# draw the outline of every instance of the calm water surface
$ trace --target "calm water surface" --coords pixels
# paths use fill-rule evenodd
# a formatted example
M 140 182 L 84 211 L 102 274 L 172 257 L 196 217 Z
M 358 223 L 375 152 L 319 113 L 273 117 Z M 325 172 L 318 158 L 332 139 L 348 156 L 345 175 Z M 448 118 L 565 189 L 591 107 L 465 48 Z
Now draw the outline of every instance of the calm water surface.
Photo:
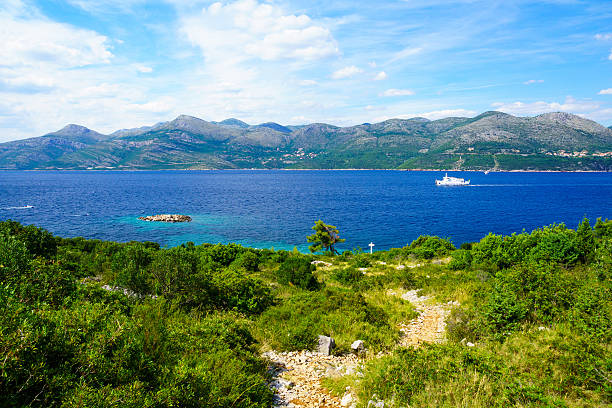
M 612 173 L 496 173 L 454 172 L 450 175 L 472 179 L 472 185 L 464 187 L 436 187 L 434 181 L 444 175 L 440 172 L 370 171 L 192 171 L 118 172 L 40 172 L 0 171 L 0 220 L 11 219 L 27 224 L 35 224 L 63 237 L 79 236 L 117 241 L 148 240 L 171 246 L 186 242 L 236 242 L 249 246 L 307 250 L 305 239 L 317 218 L 336 225 L 345 239 L 344 250 L 359 247 L 366 249 L 372 240 L 378 250 L 404 246 L 423 233 L 450 238 L 456 244 L 480 239 L 489 232 L 508 234 L 563 221 L 573 229 L 586 214 L 593 222 L 597 217 L 612 218 Z M 193 222 L 178 224 L 149 223 L 137 220 L 138 216 L 160 213 L 178 213 L 193 216 Z

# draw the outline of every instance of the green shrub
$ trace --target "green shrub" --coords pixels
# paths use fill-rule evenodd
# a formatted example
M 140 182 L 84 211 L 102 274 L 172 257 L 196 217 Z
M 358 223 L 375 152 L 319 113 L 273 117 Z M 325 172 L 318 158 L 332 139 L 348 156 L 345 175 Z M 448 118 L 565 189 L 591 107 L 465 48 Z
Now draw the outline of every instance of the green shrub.
M 575 246 L 578 253 L 578 257 L 581 262 L 586 263 L 591 261 L 595 250 L 595 240 L 594 233 L 590 225 L 588 218 L 584 218 L 576 230 L 576 242 Z
M 576 245 L 575 233 L 570 230 L 548 231 L 540 236 L 536 245 L 529 254 L 529 258 L 534 261 L 556 262 L 557 263 L 569 265 L 576 263 L 581 255 Z
M 202 256 L 205 263 L 214 263 L 226 267 L 236 260 L 236 259 L 245 249 L 240 245 L 231 243 L 226 245 L 218 244 L 201 248 Z
M 470 251 L 463 249 L 458 249 L 460 250 L 453 251 L 451 255 L 452 259 L 449 264 L 449 268 L 453 270 L 457 270 L 466 269 L 470 267 L 472 263 L 472 256 Z
M 355 255 L 354 254 L 352 265 L 356 268 L 364 268 L 371 267 L 372 265 L 368 254 L 360 253 Z
M 460 245 L 460 249 L 469 251 L 470 250 L 471 250 L 474 244 L 475 243 L 469 242 L 465 242 Z
M 260 260 L 259 254 L 251 250 L 246 250 L 240 255 L 236 259 L 232 264 L 245 269 L 247 271 L 253 272 L 257 271 L 259 266 Z
M 448 255 L 452 251 L 456 249 L 449 240 L 440 238 L 436 236 L 420 236 L 412 242 L 408 248 L 408 252 L 420 259 L 431 259 L 435 257 L 440 257 Z
M 30 256 L 24 243 L 18 240 L 12 236 L 0 233 L 0 283 L 9 282 L 20 278 L 25 273 L 30 270 L 29 261 L 30 263 Z
M 610 287 L 602 284 L 586 284 L 576 293 L 574 305 L 570 312 L 570 322 L 578 331 L 599 342 L 608 343 L 612 340 L 612 301 L 612 291 Z
M 494 336 L 503 338 L 518 328 L 528 312 L 526 305 L 518 298 L 515 288 L 502 281 L 497 282 L 484 307 L 483 315 L 489 328 Z
M 57 246 L 56 241 L 51 233 L 44 229 L 33 225 L 23 226 L 17 222 L 10 220 L 0 222 L 0 234 L 4 234 L 13 236 L 24 243 L 29 253 L 33 257 L 41 257 L 49 259 L 54 258 L 57 252 Z
M 261 313 L 273 303 L 273 299 L 269 287 L 259 280 L 244 275 L 244 273 L 232 268 L 229 268 L 213 274 L 212 281 L 216 295 L 214 303 L 217 308 L 236 311 L 251 314 Z
M 481 265 L 490 265 L 496 268 L 505 267 L 506 265 L 503 254 L 503 237 L 492 233 L 490 233 L 472 247 L 472 255 L 474 263 Z
M 259 357 L 255 345 L 255 341 L 244 324 L 237 321 L 236 316 L 211 316 L 200 320 L 186 319 L 174 320 L 172 337 L 180 357 L 170 373 L 165 378 L 156 397 L 167 406 L 224 408 L 229 406 L 247 408 L 262 408 L 271 406 L 272 392 L 266 384 L 266 365 Z
M 197 253 L 186 248 L 177 247 L 165 250 L 161 250 L 155 253 L 149 268 L 150 272 L 150 284 L 155 294 L 162 295 L 167 299 L 179 302 L 185 308 L 197 307 L 202 308 L 210 307 L 212 302 L 211 297 L 212 290 L 211 277 L 212 272 L 208 267 L 199 265 Z
M 333 274 L 333 278 L 339 282 L 346 285 L 355 285 L 363 279 L 364 275 L 361 271 L 358 270 L 353 267 L 348 267 L 346 268 L 341 268 L 334 270 Z
M 607 219 L 603 222 L 601 218 L 598 218 L 594 227 L 594 237 L 598 239 L 608 238 L 612 237 L 612 220 Z
M 480 336 L 476 314 L 473 309 L 456 307 L 451 310 L 451 311 L 446 320 L 446 334 L 447 338 L 458 343 L 464 339 L 468 341 L 475 342 Z
M 354 255 L 352 251 L 348 250 L 347 250 L 345 251 L 344 251 L 339 255 L 336 256 L 336 259 L 341 262 L 345 262 L 351 259 L 352 259 L 353 255 Z
M 610 282 L 612 279 L 612 238 L 606 238 L 601 241 L 596 250 L 594 256 L 594 268 L 597 274 L 598 279 L 603 282 Z
M 16 291 L 21 301 L 30 304 L 34 304 L 42 302 L 56 306 L 70 303 L 77 289 L 76 279 L 74 273 L 64 268 L 57 263 L 50 263 L 39 258 L 32 263 L 30 272 L 21 276 L 19 284 L 15 285 Z
M 150 293 L 152 289 L 150 285 L 148 268 L 153 260 L 154 252 L 145 247 L 145 245 L 140 243 L 129 244 L 123 248 L 112 257 L 111 269 L 115 278 L 115 283 L 120 286 L 127 288 L 137 293 L 142 294 Z
M 313 274 L 316 268 L 314 265 L 312 265 L 309 259 L 305 257 L 289 257 L 280 266 L 276 273 L 279 283 L 287 285 L 291 285 L 308 290 L 315 290 L 319 289 L 320 285 Z

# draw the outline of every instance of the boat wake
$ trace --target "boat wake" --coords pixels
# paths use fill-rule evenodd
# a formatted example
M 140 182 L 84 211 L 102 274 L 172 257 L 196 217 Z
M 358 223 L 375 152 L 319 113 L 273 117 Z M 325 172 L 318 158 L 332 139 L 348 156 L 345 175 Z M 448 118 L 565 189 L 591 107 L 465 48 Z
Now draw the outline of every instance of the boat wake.
M 469 187 L 513 187 L 530 186 L 529 184 L 470 184 Z
M 28 205 L 24 206 L 14 206 L 1 208 L 4 210 L 12 210 L 25 209 L 29 209 L 34 208 L 34 206 Z

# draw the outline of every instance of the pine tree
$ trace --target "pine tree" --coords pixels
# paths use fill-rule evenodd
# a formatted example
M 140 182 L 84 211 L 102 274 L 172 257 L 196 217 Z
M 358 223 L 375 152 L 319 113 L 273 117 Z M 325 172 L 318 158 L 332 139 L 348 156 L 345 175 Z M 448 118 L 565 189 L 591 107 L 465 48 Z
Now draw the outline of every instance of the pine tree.
M 318 220 L 312 228 L 315 232 L 315 233 L 307 237 L 307 241 L 314 243 L 309 248 L 313 253 L 323 249 L 333 254 L 339 253 L 334 249 L 334 244 L 343 242 L 346 240 L 340 238 L 337 227 L 323 223 L 324 221 Z

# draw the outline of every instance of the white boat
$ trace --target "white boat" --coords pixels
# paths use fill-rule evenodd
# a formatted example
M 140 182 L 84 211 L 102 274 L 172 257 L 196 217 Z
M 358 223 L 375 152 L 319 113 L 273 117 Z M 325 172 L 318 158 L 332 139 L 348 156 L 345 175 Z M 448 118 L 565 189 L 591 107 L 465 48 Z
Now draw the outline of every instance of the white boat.
M 453 186 L 468 185 L 470 184 L 470 180 L 466 180 L 462 178 L 453 177 L 449 177 L 446 172 L 445 175 L 442 180 L 435 180 L 437 186 Z

